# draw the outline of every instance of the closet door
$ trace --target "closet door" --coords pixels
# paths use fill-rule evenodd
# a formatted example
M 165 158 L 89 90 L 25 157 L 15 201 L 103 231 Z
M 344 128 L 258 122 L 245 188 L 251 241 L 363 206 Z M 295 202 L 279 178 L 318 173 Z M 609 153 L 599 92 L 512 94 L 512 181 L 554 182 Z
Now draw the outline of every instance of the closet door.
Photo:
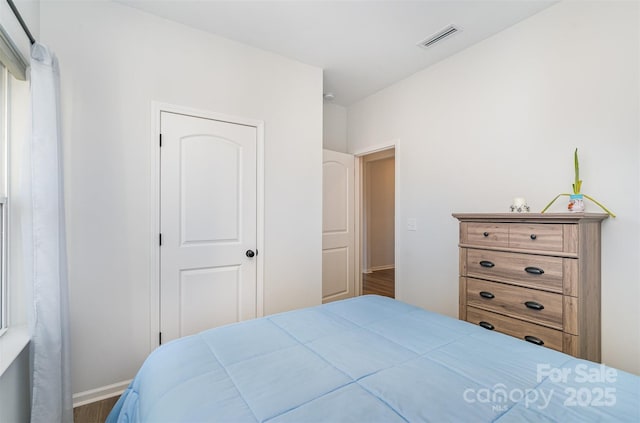
M 176 113 L 162 112 L 160 125 L 162 140 L 160 167 L 160 218 L 161 236 L 160 259 L 160 325 L 162 343 L 210 328 L 256 317 L 256 237 L 257 197 L 256 165 L 257 131 L 255 127 Z

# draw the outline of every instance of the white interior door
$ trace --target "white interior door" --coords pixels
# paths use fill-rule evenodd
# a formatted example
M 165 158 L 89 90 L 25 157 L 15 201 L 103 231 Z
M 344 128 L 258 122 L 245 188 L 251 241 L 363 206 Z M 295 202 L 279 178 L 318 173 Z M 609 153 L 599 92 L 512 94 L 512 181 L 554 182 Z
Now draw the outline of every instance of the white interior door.
M 354 156 L 324 149 L 323 156 L 323 272 L 322 280 L 323 303 L 355 296 L 356 280 L 355 251 L 355 183 Z
M 160 326 L 162 343 L 210 328 L 256 317 L 256 258 L 251 252 L 256 253 L 256 218 L 257 214 L 256 185 L 256 165 L 257 129 L 251 126 L 161 111 L 160 120 L 161 139 L 160 160 L 160 224 L 161 236 L 160 259 Z

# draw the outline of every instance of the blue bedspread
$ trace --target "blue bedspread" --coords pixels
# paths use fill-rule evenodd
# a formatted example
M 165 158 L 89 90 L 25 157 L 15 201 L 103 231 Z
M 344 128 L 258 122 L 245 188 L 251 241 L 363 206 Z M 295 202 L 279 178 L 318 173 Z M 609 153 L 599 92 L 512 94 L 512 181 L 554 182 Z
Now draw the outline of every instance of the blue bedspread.
M 376 422 L 521 422 L 525 421 L 560 422 L 640 422 L 640 377 L 594 363 L 582 360 L 390 299 L 377 296 L 364 296 L 213 329 L 168 343 L 152 353 L 110 414 L 106 422 Z

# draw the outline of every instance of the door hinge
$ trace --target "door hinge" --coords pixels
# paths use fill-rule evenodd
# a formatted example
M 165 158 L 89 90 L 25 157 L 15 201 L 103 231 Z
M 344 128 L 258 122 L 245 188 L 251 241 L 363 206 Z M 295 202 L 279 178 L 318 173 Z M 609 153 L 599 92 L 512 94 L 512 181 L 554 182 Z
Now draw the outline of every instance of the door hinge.
M 162 343 L 162 334 L 163 333 L 159 332 L 159 345 L 163 344 Z
M 159 244 L 161 247 L 162 243 L 162 235 L 163 234 L 159 233 Z
M 159 146 L 162 147 L 162 134 L 159 134 Z

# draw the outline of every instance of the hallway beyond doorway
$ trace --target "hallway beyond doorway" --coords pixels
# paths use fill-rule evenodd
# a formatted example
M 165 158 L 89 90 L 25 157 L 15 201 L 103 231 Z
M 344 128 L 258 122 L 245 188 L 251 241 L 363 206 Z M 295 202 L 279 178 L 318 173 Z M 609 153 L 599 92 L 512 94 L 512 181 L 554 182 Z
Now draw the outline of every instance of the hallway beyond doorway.
M 391 268 L 391 269 L 378 270 L 370 273 L 363 273 L 362 291 L 362 295 L 373 294 L 385 296 L 392 298 L 395 298 L 395 269 Z

